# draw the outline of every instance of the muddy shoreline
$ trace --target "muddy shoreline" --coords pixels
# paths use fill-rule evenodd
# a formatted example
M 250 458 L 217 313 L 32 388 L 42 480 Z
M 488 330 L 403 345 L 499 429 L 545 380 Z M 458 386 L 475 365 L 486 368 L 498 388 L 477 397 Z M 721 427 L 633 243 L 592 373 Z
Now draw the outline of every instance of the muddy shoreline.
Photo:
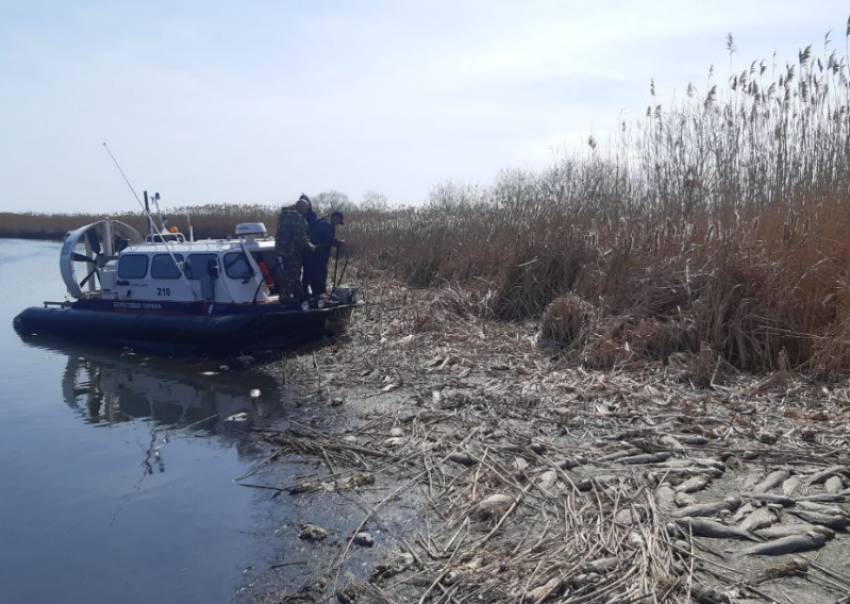
M 347 337 L 290 354 L 265 369 L 302 394 L 298 418 L 252 435 L 267 445 L 270 455 L 237 481 L 293 506 L 287 523 L 274 529 L 274 559 L 253 571 L 238 600 L 248 602 L 463 602 L 467 601 L 586 602 L 838 602 L 850 592 L 850 543 L 844 526 L 850 494 L 847 385 L 806 384 L 784 373 L 757 378 L 727 372 L 710 388 L 697 388 L 686 368 L 637 361 L 616 371 L 585 371 L 565 361 L 536 337 L 536 324 L 488 322 L 471 316 L 451 293 L 384 286 L 372 293 L 373 305 L 359 313 Z M 757 530 L 792 531 L 831 524 L 835 527 L 791 542 L 793 553 L 775 556 L 745 554 L 771 539 Z M 743 536 L 733 533 L 743 524 L 754 529 Z

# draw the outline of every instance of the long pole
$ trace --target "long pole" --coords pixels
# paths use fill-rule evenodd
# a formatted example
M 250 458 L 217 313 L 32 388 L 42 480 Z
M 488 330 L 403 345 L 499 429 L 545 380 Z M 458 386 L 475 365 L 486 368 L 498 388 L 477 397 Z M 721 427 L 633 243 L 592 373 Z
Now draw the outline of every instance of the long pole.
M 147 218 L 152 235 L 153 233 L 153 220 L 149 210 L 147 194 L 145 190 L 145 203 L 143 204 L 133 187 L 105 142 L 102 144 L 115 164 L 121 175 L 133 194 L 138 203 L 140 204 Z M 164 236 L 160 234 L 160 239 L 176 266 L 180 269 L 180 265 Z M 180 273 L 182 279 L 186 284 L 191 292 L 195 300 L 198 300 L 198 296 L 191 283 L 181 268 Z
M 143 191 L 144 203 L 144 208 L 149 229 L 149 234 L 154 235 L 154 227 L 150 212 L 149 199 L 147 191 Z

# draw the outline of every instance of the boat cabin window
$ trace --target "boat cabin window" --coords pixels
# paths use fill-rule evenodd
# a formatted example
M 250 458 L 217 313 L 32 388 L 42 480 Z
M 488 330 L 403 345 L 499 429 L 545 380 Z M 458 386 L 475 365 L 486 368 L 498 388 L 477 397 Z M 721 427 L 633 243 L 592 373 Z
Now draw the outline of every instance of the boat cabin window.
M 210 261 L 217 263 L 218 254 L 202 253 L 197 254 L 190 254 L 185 265 L 184 273 L 188 279 L 197 280 L 207 273 L 208 267 Z
M 124 254 L 120 256 L 118 268 L 118 277 L 124 279 L 140 279 L 146 277 L 148 266 L 148 256 L 144 254 Z
M 223 255 L 223 260 L 226 274 L 228 278 L 239 280 L 248 279 L 253 276 L 253 271 L 244 253 L 242 252 L 231 252 Z
M 151 263 L 150 276 L 154 279 L 179 279 L 181 274 L 180 268 L 174 261 L 175 258 L 178 263 L 183 261 L 183 256 L 180 254 L 174 254 L 174 258 L 169 254 L 157 254 L 152 257 Z

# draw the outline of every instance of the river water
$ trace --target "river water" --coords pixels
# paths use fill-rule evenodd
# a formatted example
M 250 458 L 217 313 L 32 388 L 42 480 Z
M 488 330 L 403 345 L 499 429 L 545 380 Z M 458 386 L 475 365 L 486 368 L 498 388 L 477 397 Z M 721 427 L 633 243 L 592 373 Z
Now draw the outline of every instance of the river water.
M 221 362 L 156 358 L 128 352 L 41 341 L 23 342 L 12 329 L 12 318 L 25 307 L 64 298 L 65 291 L 58 271 L 59 243 L 0 239 L 0 279 L 5 293 L 0 299 L 0 571 L 0 602 L 61 602 L 65 604 L 229 602 L 244 583 L 251 564 L 265 547 L 255 528 L 266 516 L 268 500 L 233 482 L 262 454 L 243 437 L 246 423 L 224 419 L 245 411 L 255 426 L 281 415 L 281 396 L 275 379 L 254 370 L 211 374 Z

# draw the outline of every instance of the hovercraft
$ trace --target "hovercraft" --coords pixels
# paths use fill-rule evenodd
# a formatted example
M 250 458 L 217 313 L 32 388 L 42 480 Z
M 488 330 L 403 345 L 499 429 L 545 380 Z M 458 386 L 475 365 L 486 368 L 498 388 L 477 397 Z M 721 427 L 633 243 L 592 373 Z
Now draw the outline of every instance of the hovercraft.
M 45 303 L 39 307 L 27 308 L 14 319 L 14 329 L 23 336 L 57 336 L 82 341 L 95 341 L 154 351 L 210 354 L 278 348 L 345 331 L 354 308 L 364 304 L 357 288 L 339 286 L 345 271 L 333 281 L 330 293 L 305 301 L 279 299 L 267 265 L 276 259 L 274 238 L 268 236 L 264 223 L 236 224 L 235 237 L 194 241 L 175 229 L 157 231 L 149 213 L 150 234 L 144 237 L 127 223 L 106 219 L 76 229 L 66 234 L 59 258 L 61 275 L 72 300 Z

